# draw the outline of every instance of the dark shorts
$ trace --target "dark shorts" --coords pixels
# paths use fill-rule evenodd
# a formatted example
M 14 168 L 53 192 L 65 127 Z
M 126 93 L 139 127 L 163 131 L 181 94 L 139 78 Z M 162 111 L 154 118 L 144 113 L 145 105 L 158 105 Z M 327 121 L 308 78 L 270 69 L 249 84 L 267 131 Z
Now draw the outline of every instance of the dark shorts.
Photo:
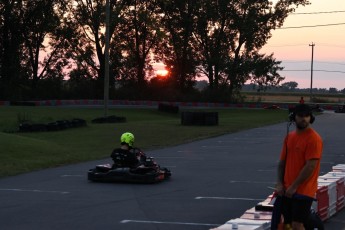
M 304 223 L 307 221 L 310 214 L 311 207 L 313 200 L 312 198 L 291 198 L 283 197 L 282 202 L 282 213 L 284 217 L 284 223 L 290 223 L 295 222 Z

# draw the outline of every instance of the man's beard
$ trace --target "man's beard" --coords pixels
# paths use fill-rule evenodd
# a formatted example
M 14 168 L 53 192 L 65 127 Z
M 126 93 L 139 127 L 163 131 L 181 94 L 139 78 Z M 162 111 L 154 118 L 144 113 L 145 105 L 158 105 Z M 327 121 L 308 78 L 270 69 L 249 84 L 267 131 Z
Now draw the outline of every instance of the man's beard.
M 308 126 L 309 125 L 308 122 L 299 122 L 297 123 L 296 121 L 296 125 L 297 129 L 302 130 L 306 129 Z

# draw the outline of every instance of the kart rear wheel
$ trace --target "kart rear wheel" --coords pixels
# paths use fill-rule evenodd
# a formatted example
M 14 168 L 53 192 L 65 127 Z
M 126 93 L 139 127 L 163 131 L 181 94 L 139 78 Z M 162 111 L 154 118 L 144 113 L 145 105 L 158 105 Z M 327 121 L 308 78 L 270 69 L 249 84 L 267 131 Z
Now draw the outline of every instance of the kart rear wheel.
M 171 171 L 168 169 L 164 167 L 165 168 L 161 168 L 162 171 L 164 171 L 164 174 L 165 178 L 170 178 L 171 174 Z

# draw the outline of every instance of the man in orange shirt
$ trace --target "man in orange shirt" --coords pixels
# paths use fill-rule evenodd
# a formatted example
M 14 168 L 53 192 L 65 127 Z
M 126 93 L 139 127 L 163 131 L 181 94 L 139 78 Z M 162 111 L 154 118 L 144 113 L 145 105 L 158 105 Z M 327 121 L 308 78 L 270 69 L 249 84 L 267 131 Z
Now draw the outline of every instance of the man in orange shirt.
M 304 104 L 304 100 L 303 95 L 300 99 L 299 103 L 302 104 Z
M 322 153 L 323 143 L 321 138 L 317 132 L 310 125 L 315 119 L 309 106 L 305 104 L 300 104 L 295 107 L 294 111 L 290 116 L 291 120 L 295 122 L 296 130 L 291 132 L 286 136 L 280 156 L 280 159 L 278 169 L 278 181 L 276 187 L 276 191 L 279 195 L 283 196 L 282 201 L 282 213 L 284 217 L 284 225 L 291 225 L 292 229 L 297 230 L 304 229 L 304 224 L 307 220 L 310 214 L 311 206 L 316 194 L 317 188 L 317 181 L 320 169 L 320 162 Z

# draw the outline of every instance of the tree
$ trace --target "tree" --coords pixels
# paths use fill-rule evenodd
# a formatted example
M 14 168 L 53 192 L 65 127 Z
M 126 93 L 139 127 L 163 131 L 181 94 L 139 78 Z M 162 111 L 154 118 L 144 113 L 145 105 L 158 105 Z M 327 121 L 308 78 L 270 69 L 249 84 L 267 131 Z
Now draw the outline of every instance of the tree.
M 198 42 L 196 46 L 200 48 L 199 53 L 201 56 L 202 62 L 211 86 L 217 87 L 218 83 L 222 82 L 229 85 L 229 93 L 230 95 L 239 90 L 246 81 L 250 80 L 256 82 L 263 87 L 271 85 L 277 85 L 283 78 L 276 72 L 282 68 L 279 66 L 280 62 L 275 60 L 272 55 L 265 55 L 259 54 L 260 50 L 271 36 L 271 31 L 281 26 L 289 13 L 293 12 L 295 7 L 307 4 L 308 0 L 294 0 L 290 1 L 280 0 L 273 6 L 271 2 L 267 0 L 258 1 L 254 0 L 216 0 L 212 1 L 206 0 L 202 0 L 200 11 L 206 12 L 202 14 L 197 19 L 196 41 Z
M 73 41 L 74 45 L 74 49 L 70 51 L 70 56 L 77 66 L 81 74 L 91 76 L 97 80 L 98 84 L 97 89 L 99 92 L 99 98 L 102 94 L 105 65 L 104 45 L 105 47 L 105 0 L 75 0 L 70 2 L 69 6 L 69 10 L 73 16 L 72 23 L 75 29 L 76 35 L 75 39 Z M 114 72 L 119 71 L 122 55 L 118 45 L 122 43 L 118 35 L 121 31 L 118 31 L 119 26 L 124 20 L 124 9 L 128 4 L 129 1 L 122 0 L 118 1 L 110 1 L 110 23 L 109 27 L 110 43 L 110 86 L 114 86 Z M 77 74 L 74 70 L 73 77 Z
M 194 49 L 199 55 L 201 62 L 198 71 L 207 76 L 209 80 L 209 85 L 210 89 L 218 89 L 220 84 L 224 83 L 226 76 L 224 72 L 225 66 L 225 60 L 228 54 L 227 53 L 229 43 L 234 42 L 234 41 L 228 39 L 235 36 L 234 31 L 227 29 L 227 21 L 231 20 L 231 13 L 224 6 L 224 1 L 200 1 L 200 5 L 194 33 L 195 43 Z
M 64 67 L 68 65 L 68 61 L 64 56 L 64 52 L 68 48 L 67 35 L 69 34 L 65 26 L 65 0 L 39 0 L 35 1 L 24 0 L 20 1 L 2 1 L 0 4 L 0 11 L 3 12 L 0 25 L 2 39 L 0 39 L 1 55 L 0 59 L 1 66 L 0 83 L 0 87 L 4 87 L 3 93 L 3 97 L 15 99 L 30 99 L 30 93 L 35 96 L 39 96 L 40 92 L 53 92 L 44 85 L 40 85 L 43 90 L 37 90 L 38 81 L 50 78 L 49 85 L 61 83 L 64 76 Z M 51 88 L 58 88 L 58 84 L 56 86 Z
M 160 0 L 160 5 L 163 17 L 161 21 L 163 29 L 167 36 L 165 40 L 163 41 L 159 50 L 156 50 L 156 54 L 162 59 L 167 68 L 170 72 L 170 77 L 175 81 L 175 88 L 181 90 L 190 89 L 194 86 L 196 71 L 196 67 L 198 64 L 198 60 L 192 45 L 193 41 L 192 35 L 194 28 L 194 20 L 196 16 L 198 7 L 198 0 L 192 0 L 182 1 L 176 0 L 170 1 Z
M 121 42 L 121 51 L 124 55 L 124 61 L 125 71 L 121 80 L 123 84 L 129 81 L 132 83 L 137 83 L 139 87 L 143 87 L 146 82 L 146 78 L 153 69 L 151 63 L 152 59 L 151 56 L 153 49 L 157 47 L 159 41 L 162 37 L 164 35 L 160 28 L 160 16 L 158 10 L 158 5 L 156 1 L 142 1 L 132 0 L 130 6 L 126 7 L 125 12 L 125 19 L 126 23 L 119 25 L 119 34 Z
M 298 83 L 294 81 L 290 81 L 288 82 L 282 83 L 281 87 L 282 85 L 282 89 L 283 88 L 288 90 L 291 91 L 295 90 L 298 86 Z
M 65 11 L 64 7 L 66 3 L 62 0 L 40 0 L 38 1 L 26 1 L 25 6 L 23 9 L 23 15 L 22 32 L 24 40 L 23 42 L 22 59 L 22 66 L 24 69 L 24 77 L 31 81 L 32 90 L 36 91 L 38 81 L 49 78 L 63 79 L 64 75 L 63 71 L 64 67 L 68 65 L 68 61 L 64 55 L 69 45 L 68 41 L 71 37 L 71 30 L 65 27 L 67 23 L 63 15 Z
M 328 91 L 330 92 L 328 93 L 334 94 L 338 93 L 338 92 L 337 88 L 331 87 L 330 87 Z
M 282 63 L 273 58 L 273 54 L 269 55 L 260 54 L 256 52 L 252 52 L 249 57 L 243 54 L 237 61 L 241 63 L 237 65 L 233 64 L 233 60 L 231 60 L 225 70 L 228 75 L 228 81 L 230 77 L 230 87 L 229 85 L 230 93 L 231 97 L 234 93 L 237 94 L 242 87 L 245 82 L 249 81 L 258 86 L 258 91 L 265 90 L 270 87 L 274 87 L 278 85 L 285 77 L 280 76 L 277 71 L 284 69 L 278 65 Z M 236 75 L 234 75 L 234 67 L 236 71 Z
M 167 85 L 177 91 L 184 92 L 192 90 L 197 76 L 208 76 L 210 91 L 214 92 L 227 90 L 230 98 L 237 93 L 245 82 L 253 82 L 262 89 L 279 84 L 284 78 L 277 73 L 282 68 L 273 55 L 259 53 L 271 36 L 271 31 L 282 26 L 285 19 L 297 6 L 308 4 L 308 0 L 279 0 L 274 4 L 268 0 L 191 0 L 181 1 L 151 0 L 147 1 L 129 0 L 110 1 L 110 87 L 114 87 L 114 81 L 122 82 L 123 87 L 127 84 L 135 84 L 141 88 L 148 82 L 148 76 L 152 70 L 151 61 L 153 51 L 155 60 L 163 61 L 170 73 Z M 104 50 L 105 42 L 105 0 L 39 0 L 35 1 L 23 0 L 2 0 L 0 4 L 0 97 L 16 96 L 20 98 L 29 87 L 37 88 L 45 80 L 49 80 L 49 86 L 60 84 L 68 72 L 72 84 L 68 87 L 75 87 L 77 82 L 85 79 L 84 83 L 93 85 L 93 94 L 100 98 L 103 94 L 103 84 L 105 60 Z
M 0 69 L 0 98 L 7 98 L 16 99 L 20 97 L 21 93 L 21 84 L 22 80 L 21 77 L 20 53 L 22 41 L 21 27 L 22 9 L 23 5 L 22 1 L 14 0 L 8 0 L 6 1 L 0 1 L 0 37 L 1 35 L 0 44 Z

